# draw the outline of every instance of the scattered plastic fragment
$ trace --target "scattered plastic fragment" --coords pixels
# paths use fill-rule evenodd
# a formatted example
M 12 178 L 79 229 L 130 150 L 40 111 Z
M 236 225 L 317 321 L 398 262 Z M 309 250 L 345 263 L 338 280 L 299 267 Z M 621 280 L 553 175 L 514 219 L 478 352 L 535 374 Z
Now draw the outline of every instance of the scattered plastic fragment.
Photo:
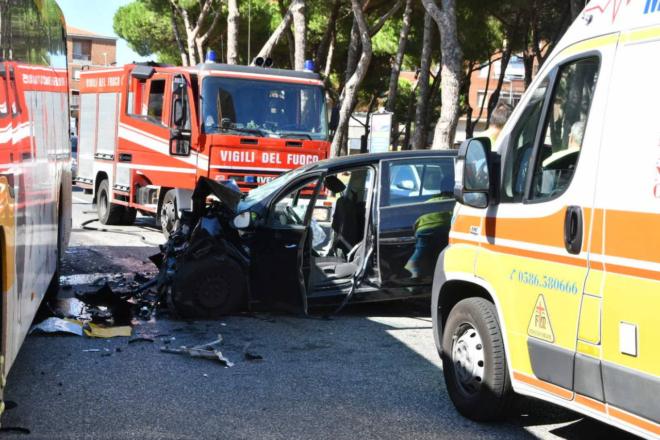
M 124 337 L 130 337 L 132 333 L 132 328 L 129 326 L 121 326 L 107 327 L 97 324 L 90 322 L 84 330 L 85 334 L 90 337 L 101 338 Z
M 218 339 L 208 343 L 192 347 L 182 346 L 178 348 L 172 348 L 165 346 L 160 347 L 161 352 L 173 354 L 187 354 L 192 357 L 199 358 L 203 358 L 213 360 L 217 360 L 226 367 L 232 367 L 235 365 L 225 357 L 220 350 L 215 348 L 216 347 L 221 344 L 223 339 L 221 335 L 218 335 Z
M 83 328 L 81 322 L 69 319 L 63 319 L 55 317 L 50 317 L 40 323 L 35 325 L 30 329 L 29 334 L 36 332 L 51 333 L 61 333 L 59 332 L 74 334 L 79 336 L 83 336 Z
M 95 348 L 91 348 L 93 349 L 84 349 L 81 351 L 86 352 L 99 352 L 102 350 Z

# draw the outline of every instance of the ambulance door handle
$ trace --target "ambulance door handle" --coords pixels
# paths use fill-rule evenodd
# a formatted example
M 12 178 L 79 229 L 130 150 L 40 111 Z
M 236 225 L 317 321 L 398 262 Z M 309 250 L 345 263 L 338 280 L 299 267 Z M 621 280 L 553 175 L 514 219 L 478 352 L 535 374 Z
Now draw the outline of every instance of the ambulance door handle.
M 566 210 L 564 229 L 564 238 L 566 250 L 572 254 L 579 254 L 582 248 L 583 234 L 583 216 L 581 207 L 577 206 L 569 206 Z

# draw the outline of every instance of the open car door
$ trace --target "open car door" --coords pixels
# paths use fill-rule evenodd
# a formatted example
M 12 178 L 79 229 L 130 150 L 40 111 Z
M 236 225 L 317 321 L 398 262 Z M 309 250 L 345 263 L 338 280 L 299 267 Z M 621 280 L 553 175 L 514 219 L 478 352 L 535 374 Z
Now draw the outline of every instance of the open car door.
M 438 255 L 447 244 L 451 218 L 455 202 L 453 195 L 454 176 L 453 157 L 422 158 L 389 160 L 381 162 L 378 238 L 378 252 L 381 286 L 392 288 L 430 285 Z
M 306 273 L 308 273 L 309 260 L 308 241 L 312 239 L 310 222 L 313 209 L 313 195 L 319 183 L 319 176 L 309 176 L 288 185 L 269 207 L 265 221 L 257 227 L 252 245 L 252 264 L 251 268 L 252 286 L 251 296 L 257 308 L 261 304 L 272 310 L 279 310 L 294 313 L 307 313 L 306 288 Z

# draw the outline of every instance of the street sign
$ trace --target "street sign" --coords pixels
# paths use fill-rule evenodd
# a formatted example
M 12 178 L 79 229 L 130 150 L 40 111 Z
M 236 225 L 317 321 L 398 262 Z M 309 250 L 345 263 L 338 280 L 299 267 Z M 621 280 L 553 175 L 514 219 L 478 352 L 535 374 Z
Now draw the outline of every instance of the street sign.
M 388 112 L 384 112 L 380 113 L 375 113 L 371 114 L 371 120 L 369 138 L 368 144 L 370 153 L 386 152 L 389 151 L 392 119 L 392 113 Z

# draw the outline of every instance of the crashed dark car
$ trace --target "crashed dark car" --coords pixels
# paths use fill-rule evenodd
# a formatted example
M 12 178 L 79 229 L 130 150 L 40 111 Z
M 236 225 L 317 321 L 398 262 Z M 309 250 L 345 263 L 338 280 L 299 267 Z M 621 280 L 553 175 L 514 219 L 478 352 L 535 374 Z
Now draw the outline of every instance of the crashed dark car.
M 418 151 L 360 155 L 321 161 L 290 171 L 244 195 L 231 185 L 207 179 L 200 180 L 193 194 L 193 209 L 183 213 L 178 227 L 156 260 L 160 267 L 159 283 L 166 291 L 167 302 L 180 316 L 213 318 L 243 309 L 257 310 L 274 309 L 305 313 L 314 307 L 343 307 L 345 303 L 401 299 L 429 295 L 433 272 L 440 251 L 446 246 L 454 203 L 454 151 Z

